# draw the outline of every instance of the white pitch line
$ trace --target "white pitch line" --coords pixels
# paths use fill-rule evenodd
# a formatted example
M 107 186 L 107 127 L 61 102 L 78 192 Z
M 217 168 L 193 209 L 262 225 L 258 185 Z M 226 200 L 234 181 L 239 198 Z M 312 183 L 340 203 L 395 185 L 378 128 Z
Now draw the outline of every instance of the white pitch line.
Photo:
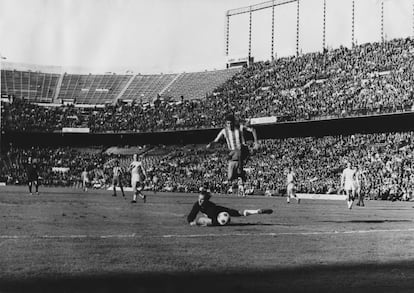
M 0 239 L 112 239 L 143 238 L 190 238 L 233 237 L 248 237 L 267 236 L 271 237 L 286 236 L 307 236 L 330 235 L 335 235 L 366 234 L 379 233 L 402 232 L 414 232 L 414 228 L 409 228 L 405 229 L 389 229 L 361 230 L 335 231 L 321 231 L 299 232 L 275 232 L 253 233 L 227 233 L 187 234 L 177 234 L 155 235 L 148 236 L 144 235 L 139 235 L 135 233 L 129 234 L 119 234 L 97 235 L 31 235 L 0 235 Z

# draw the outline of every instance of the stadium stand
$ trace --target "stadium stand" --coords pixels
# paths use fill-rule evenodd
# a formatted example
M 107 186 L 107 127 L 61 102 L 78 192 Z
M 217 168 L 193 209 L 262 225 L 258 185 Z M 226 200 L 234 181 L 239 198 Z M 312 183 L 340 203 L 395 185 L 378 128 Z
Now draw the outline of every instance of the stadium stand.
M 113 103 L 115 99 L 120 92 L 126 85 L 131 76 L 127 75 L 106 74 L 104 75 L 83 75 L 65 74 L 62 83 L 58 98 L 59 100 L 72 99 L 80 104 L 98 104 Z
M 174 100 L 179 101 L 182 95 L 185 99 L 193 100 L 191 99 L 204 99 L 207 95 L 212 93 L 214 89 L 221 85 L 225 81 L 229 79 L 241 70 L 238 68 L 230 68 L 232 69 L 208 71 L 193 73 L 183 73 L 178 75 L 176 80 L 170 85 L 161 92 L 161 96 L 165 96 Z
M 153 101 L 162 91 L 167 85 L 174 81 L 178 74 L 159 74 L 157 75 L 136 75 L 131 83 L 126 90 L 122 97 L 123 100 L 132 100 L 136 101 L 140 103 L 149 103 Z
M 234 74 L 229 71 L 217 71 L 191 74 L 167 75 L 135 76 L 122 96 L 118 98 L 123 83 L 127 84 L 131 76 L 89 76 L 65 75 L 59 95 L 60 100 L 65 97 L 76 98 L 76 102 L 85 103 L 110 102 L 117 98 L 137 102 L 130 105 L 120 105 L 111 108 L 97 109 L 84 119 L 88 121 L 92 132 L 118 131 L 152 131 L 216 127 L 224 113 L 231 111 L 243 119 L 273 116 L 279 121 L 297 121 L 403 112 L 412 110 L 414 95 L 414 77 L 412 73 L 414 66 L 414 40 L 409 38 L 392 40 L 384 43 L 370 43 L 357 46 L 351 49 L 342 47 L 321 53 L 310 53 L 295 57 L 281 58 L 271 62 L 258 62 Z M 212 94 L 200 100 L 188 101 L 188 97 L 199 97 L 201 92 L 195 90 L 198 86 L 203 87 L 203 92 L 213 84 L 209 82 L 222 73 L 229 80 L 212 90 Z M 21 110 L 27 114 L 27 109 L 18 109 L 23 104 L 11 104 L 10 107 L 17 116 Z M 48 115 L 38 113 L 46 110 L 32 108 L 33 115 L 48 116 L 52 110 L 60 113 L 61 109 L 48 110 Z M 50 126 L 45 129 L 58 129 L 51 125 L 65 126 L 67 120 L 63 121 L 49 121 Z M 8 77 L 4 88 L 13 88 Z M 37 125 L 20 121 L 20 123 L 30 126 L 37 127 Z M 35 120 L 27 115 L 22 115 L 23 119 Z M 158 93 L 162 93 L 162 98 L 155 98 Z M 177 96 L 186 98 L 182 103 Z M 6 121 L 6 128 L 12 127 Z M 170 95 L 174 100 L 167 99 Z M 111 88 L 109 92 L 102 91 Z M 204 78 L 205 84 L 200 83 Z
M 26 99 L 31 102 L 44 102 L 49 103 L 53 101 L 60 74 L 55 74 L 38 72 L 24 71 L 20 71 L 2 70 L 1 79 L 1 93 L 7 95 L 12 95 L 18 98 Z

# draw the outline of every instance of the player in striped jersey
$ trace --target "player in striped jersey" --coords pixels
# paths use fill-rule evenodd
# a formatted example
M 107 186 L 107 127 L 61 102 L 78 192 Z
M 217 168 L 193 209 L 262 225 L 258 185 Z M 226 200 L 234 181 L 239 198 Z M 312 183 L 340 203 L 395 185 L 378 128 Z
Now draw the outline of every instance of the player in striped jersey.
M 232 181 L 236 179 L 241 178 L 243 182 L 246 180 L 245 172 L 243 170 L 243 165 L 247 160 L 249 156 L 249 151 L 245 143 L 244 132 L 245 131 L 251 132 L 253 136 L 254 140 L 254 149 L 258 149 L 258 144 L 257 135 L 255 129 L 246 126 L 242 124 L 237 123 L 233 115 L 227 115 L 225 119 L 225 127 L 221 130 L 217 136 L 214 141 L 207 145 L 209 149 L 212 145 L 217 143 L 223 138 L 225 139 L 229 150 L 230 150 L 228 166 L 228 180 L 231 186 L 232 185 Z
M 366 185 L 367 180 L 365 174 L 365 173 L 362 169 L 361 165 L 358 165 L 355 175 L 355 195 L 358 199 L 358 201 L 356 205 L 359 206 L 363 207 L 365 206 L 364 201 L 364 189 Z
M 122 183 L 123 173 L 122 169 L 119 165 L 119 161 L 117 160 L 116 159 L 115 165 L 113 169 L 113 182 L 112 180 L 113 188 L 113 196 L 117 196 L 116 191 L 116 186 L 119 185 L 123 197 L 125 198 L 125 196 Z

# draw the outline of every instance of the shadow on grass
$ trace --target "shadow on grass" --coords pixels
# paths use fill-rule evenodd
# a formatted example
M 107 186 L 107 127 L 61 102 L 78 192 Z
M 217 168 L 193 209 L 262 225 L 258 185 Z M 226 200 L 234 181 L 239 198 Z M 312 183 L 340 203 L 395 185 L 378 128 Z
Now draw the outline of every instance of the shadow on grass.
M 409 222 L 413 222 L 410 220 L 328 220 L 324 221 L 320 221 L 318 222 L 331 223 L 398 223 Z
M 246 226 L 276 226 L 279 224 L 263 223 L 258 222 L 256 223 L 234 223 L 232 222 L 224 226 L 220 226 L 223 227 L 229 227 Z
M 298 267 L 266 269 L 257 268 L 253 269 L 201 271 L 197 272 L 135 273 L 115 273 L 72 275 L 46 275 L 36 278 L 8 279 L 0 278 L 0 292 L 137 292 L 252 292 L 377 292 L 412 292 L 414 284 L 414 261 L 405 261 L 407 262 L 346 264 L 324 265 L 313 265 Z M 236 266 L 236 261 L 228 266 Z

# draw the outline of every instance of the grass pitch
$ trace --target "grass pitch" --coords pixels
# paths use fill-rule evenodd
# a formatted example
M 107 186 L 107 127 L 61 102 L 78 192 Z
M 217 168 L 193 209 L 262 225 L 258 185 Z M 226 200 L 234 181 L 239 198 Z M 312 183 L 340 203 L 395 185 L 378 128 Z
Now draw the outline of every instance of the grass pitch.
M 0 292 L 235 292 L 368 292 L 414 292 L 414 238 L 413 203 L 399 202 L 368 201 L 365 208 L 355 207 L 349 211 L 343 201 L 302 200 L 299 206 L 294 201 L 288 204 L 281 198 L 250 197 L 242 198 L 216 195 L 211 199 L 218 204 L 238 209 L 271 208 L 275 210 L 273 214 L 233 218 L 230 225 L 222 227 L 191 227 L 186 222 L 186 216 L 197 198 L 196 194 L 147 193 L 147 203 L 130 204 L 131 192 L 124 200 L 120 194 L 113 198 L 110 191 L 92 190 L 85 193 L 79 190 L 60 188 L 40 188 L 40 195 L 28 195 L 26 187 L 0 187 Z

